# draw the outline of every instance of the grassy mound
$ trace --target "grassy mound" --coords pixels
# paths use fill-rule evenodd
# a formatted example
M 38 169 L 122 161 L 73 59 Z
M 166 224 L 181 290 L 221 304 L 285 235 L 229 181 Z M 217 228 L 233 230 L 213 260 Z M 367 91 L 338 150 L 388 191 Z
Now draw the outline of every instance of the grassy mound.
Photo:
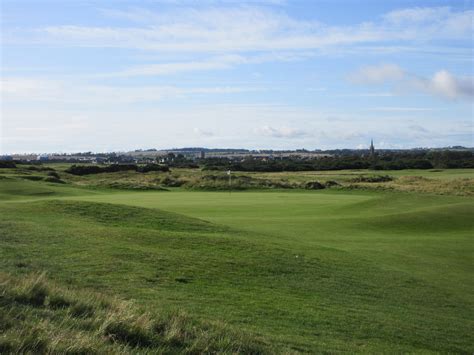
M 467 203 L 462 203 L 458 204 L 401 213 L 391 214 L 383 216 L 373 217 L 364 221 L 364 227 L 393 233 L 404 234 L 408 231 L 414 233 L 447 233 L 468 232 L 474 230 L 474 221 L 472 217 L 474 214 L 474 205 Z
M 59 353 L 82 354 L 119 353 L 139 352 L 144 353 L 249 353 L 257 354 L 265 352 L 265 344 L 260 341 L 230 330 L 223 324 L 214 323 L 206 325 L 198 324 L 183 313 L 160 315 L 145 312 L 132 303 L 96 293 L 82 292 L 59 287 L 47 280 L 44 274 L 29 275 L 23 278 L 15 278 L 8 274 L 0 274 L 0 353 Z
M 25 179 L 24 176 L 28 177 L 29 175 L 23 176 L 1 176 L 0 193 L 0 201 L 11 200 L 17 200 L 27 198 L 46 198 L 70 196 L 75 196 L 87 194 L 96 194 L 99 192 L 79 188 L 56 182 L 44 180 L 52 177 L 38 177 L 35 175 L 30 175 L 34 179 L 29 178 Z
M 106 203 L 58 200 L 43 202 L 36 202 L 33 208 L 54 214 L 63 218 L 78 218 L 108 226 L 134 228 L 145 228 L 157 230 L 178 231 L 214 232 L 223 230 L 223 227 L 218 228 L 208 222 L 198 219 L 156 209 L 149 209 L 131 206 Z

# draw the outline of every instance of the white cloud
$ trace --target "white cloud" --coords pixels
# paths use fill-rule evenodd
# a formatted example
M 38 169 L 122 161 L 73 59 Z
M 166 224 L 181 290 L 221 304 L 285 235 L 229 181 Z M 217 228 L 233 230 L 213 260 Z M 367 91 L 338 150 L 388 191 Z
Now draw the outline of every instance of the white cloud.
M 256 133 L 259 134 L 269 137 L 278 138 L 300 138 L 308 135 L 308 133 L 302 130 L 288 127 L 280 127 L 276 128 L 269 126 L 264 126 L 256 130 Z
M 129 68 L 119 72 L 101 75 L 100 76 L 118 77 L 141 76 L 155 76 L 168 75 L 188 72 L 216 70 L 228 69 L 238 64 L 244 63 L 247 61 L 244 57 L 236 55 L 229 55 L 225 56 L 221 56 L 199 61 L 177 62 L 163 63 L 135 66 Z
M 412 125 L 408 126 L 408 128 L 416 132 L 423 133 L 429 133 L 429 129 L 428 131 L 425 127 L 418 125 Z
M 408 90 L 413 91 L 417 91 L 447 99 L 457 100 L 458 99 L 470 99 L 474 98 L 474 77 L 457 77 L 446 70 L 437 71 L 431 78 L 426 78 L 415 75 L 404 70 L 396 64 L 383 64 L 382 65 L 368 66 L 362 68 L 349 76 L 349 80 L 358 84 L 383 84 L 388 83 L 396 86 L 399 92 Z
M 390 106 L 392 107 L 376 107 L 368 109 L 370 111 L 376 111 L 397 112 L 411 112 L 409 111 L 417 112 L 429 111 L 433 111 L 437 110 L 432 108 L 418 107 L 412 107 L 398 106 L 400 107 L 394 106 Z
M 441 97 L 452 99 L 465 98 L 470 99 L 474 98 L 474 78 L 458 78 L 454 76 L 446 70 L 441 70 L 434 74 L 431 79 L 420 79 L 420 82 L 425 89 Z
M 123 70 L 116 72 L 95 75 L 94 77 L 122 77 L 145 76 L 160 76 L 176 74 L 199 71 L 224 70 L 233 68 L 238 65 L 243 64 L 258 64 L 268 62 L 287 62 L 303 60 L 314 55 L 311 53 L 305 52 L 291 53 L 281 52 L 279 53 L 268 53 L 249 56 L 245 56 L 233 54 L 216 56 L 200 60 L 157 63 L 152 64 L 132 66 Z
M 194 128 L 193 130 L 194 134 L 195 134 L 200 137 L 210 137 L 214 136 L 214 132 L 213 132 L 210 130 L 203 129 L 199 128 Z
M 36 97 L 40 96 L 44 99 L 55 97 L 63 92 L 60 83 L 56 81 L 47 79 L 39 79 L 23 77 L 5 77 L 0 79 L 0 95 L 4 98 L 8 98 L 13 97 L 25 99 L 26 98 Z
M 446 39 L 470 39 L 472 35 L 472 23 L 473 11 L 461 11 L 455 12 L 448 8 L 420 8 L 404 9 L 388 13 L 380 19 L 349 26 L 332 26 L 314 21 L 298 20 L 281 12 L 268 8 L 253 6 L 224 6 L 203 8 L 186 8 L 180 7 L 176 10 L 155 12 L 137 8 L 124 11 L 111 10 L 104 13 L 136 23 L 132 26 L 121 26 L 111 27 L 64 25 L 38 28 L 29 40 L 39 43 L 46 43 L 67 46 L 134 48 L 164 52 L 231 52 L 301 50 L 322 49 L 329 47 L 392 42 L 396 41 L 415 42 L 418 47 L 420 41 L 436 41 Z M 5 33 L 6 40 L 14 42 L 18 34 L 13 29 Z
M 402 80 L 406 75 L 403 69 L 397 65 L 393 64 L 382 64 L 377 66 L 367 66 L 363 67 L 356 72 L 350 76 L 350 80 L 356 83 L 365 84 L 374 84 L 383 83 L 387 81 L 398 80 Z
M 402 34 L 409 36 L 416 35 L 419 40 L 442 38 L 455 38 L 461 36 L 466 36 L 472 38 L 474 10 L 454 12 L 450 7 L 415 7 L 388 12 L 384 17 L 387 23 Z
M 435 7 L 431 8 L 427 7 L 413 7 L 415 8 L 410 8 L 392 11 L 383 16 L 387 21 L 392 22 L 397 24 L 412 23 L 420 23 L 430 21 L 442 21 L 453 16 L 449 7 Z

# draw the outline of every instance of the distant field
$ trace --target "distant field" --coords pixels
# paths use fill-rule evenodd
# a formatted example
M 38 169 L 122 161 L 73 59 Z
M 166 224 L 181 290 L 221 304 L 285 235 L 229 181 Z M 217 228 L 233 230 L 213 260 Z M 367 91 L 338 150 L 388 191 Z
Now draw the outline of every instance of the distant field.
M 246 333 L 263 352 L 441 352 L 472 353 L 474 349 L 474 306 L 473 261 L 474 202 L 471 194 L 474 170 L 412 171 L 358 171 L 239 174 L 287 181 L 336 180 L 345 186 L 314 191 L 298 189 L 275 189 L 238 191 L 204 191 L 195 189 L 171 188 L 166 191 L 134 191 L 97 185 L 97 181 L 157 181 L 161 175 L 105 174 L 83 177 L 67 176 L 55 165 L 66 185 L 24 179 L 21 172 L 5 169 L 0 180 L 0 266 L 5 273 L 18 278 L 35 271 L 45 271 L 54 282 L 78 289 L 92 290 L 136 301 L 139 306 L 165 315 L 178 310 L 188 313 L 197 326 L 222 322 L 228 325 L 230 334 Z M 388 175 L 401 178 L 384 183 L 349 186 L 353 177 L 372 174 Z M 213 173 L 179 169 L 172 173 L 182 177 Z M 418 190 L 403 190 L 415 180 Z M 419 184 L 430 184 L 429 190 L 422 191 Z M 4 333 L 13 338 L 14 330 L 4 329 Z M 34 172 L 30 175 L 44 176 L 45 172 Z

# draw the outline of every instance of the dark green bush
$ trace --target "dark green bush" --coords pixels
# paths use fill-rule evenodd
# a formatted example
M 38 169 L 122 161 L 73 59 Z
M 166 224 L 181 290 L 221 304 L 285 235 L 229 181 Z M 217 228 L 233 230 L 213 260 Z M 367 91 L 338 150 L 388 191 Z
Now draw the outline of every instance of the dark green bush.
M 392 177 L 388 175 L 375 175 L 367 176 L 361 175 L 350 180 L 350 182 L 366 182 L 371 183 L 382 182 L 386 182 L 393 181 L 393 177 Z
M 138 167 L 134 164 L 114 164 L 110 165 L 104 166 L 103 167 L 96 165 L 73 165 L 64 171 L 74 175 L 86 175 L 102 173 L 106 173 L 124 171 L 128 171 L 130 170 L 137 171 Z
M 163 172 L 167 172 L 169 171 L 169 167 L 165 165 L 153 164 L 146 164 L 146 165 L 138 167 L 138 172 L 145 173 L 155 171 Z

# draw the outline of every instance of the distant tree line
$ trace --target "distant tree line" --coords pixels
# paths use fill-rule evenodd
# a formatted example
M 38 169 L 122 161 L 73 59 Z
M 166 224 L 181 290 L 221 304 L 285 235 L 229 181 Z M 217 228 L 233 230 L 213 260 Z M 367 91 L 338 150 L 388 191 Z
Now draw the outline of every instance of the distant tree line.
M 16 165 L 14 161 L 6 161 L 0 160 L 0 168 L 16 168 Z
M 205 170 L 227 170 L 261 172 L 300 171 L 323 170 L 362 169 L 385 170 L 424 169 L 443 168 L 441 169 L 458 168 L 474 168 L 474 153 L 470 151 L 423 151 L 418 151 L 396 152 L 377 155 L 372 157 L 367 155 L 347 155 L 327 157 L 303 159 L 294 157 L 289 157 L 278 159 L 268 159 L 264 160 L 250 157 L 246 158 L 241 161 L 233 161 L 223 158 L 211 158 L 203 159 L 200 163 Z
M 85 175 L 103 173 L 108 173 L 124 171 L 136 171 L 142 173 L 154 171 L 160 171 L 165 172 L 169 171 L 169 167 L 165 165 L 153 164 L 148 164 L 141 166 L 134 164 L 113 164 L 104 166 L 94 165 L 73 165 L 64 171 L 74 175 Z

